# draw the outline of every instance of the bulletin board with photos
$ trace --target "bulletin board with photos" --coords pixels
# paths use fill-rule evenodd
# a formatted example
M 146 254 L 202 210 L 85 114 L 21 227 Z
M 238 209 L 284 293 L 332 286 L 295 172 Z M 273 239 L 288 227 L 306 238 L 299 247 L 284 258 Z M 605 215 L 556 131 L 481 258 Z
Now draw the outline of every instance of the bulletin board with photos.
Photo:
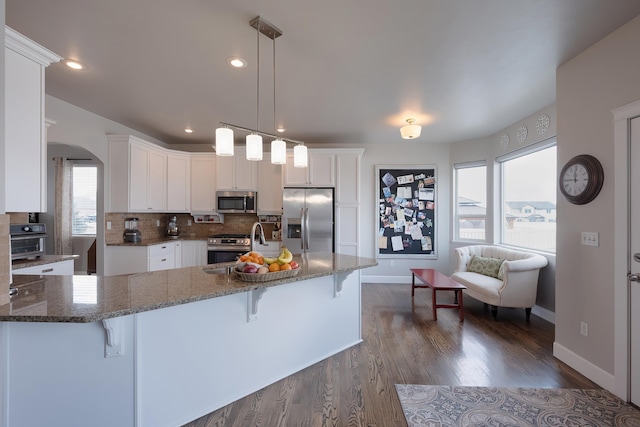
M 425 258 L 436 259 L 436 166 L 426 166 L 376 165 L 376 171 L 378 202 L 378 258 L 407 256 L 413 258 Z

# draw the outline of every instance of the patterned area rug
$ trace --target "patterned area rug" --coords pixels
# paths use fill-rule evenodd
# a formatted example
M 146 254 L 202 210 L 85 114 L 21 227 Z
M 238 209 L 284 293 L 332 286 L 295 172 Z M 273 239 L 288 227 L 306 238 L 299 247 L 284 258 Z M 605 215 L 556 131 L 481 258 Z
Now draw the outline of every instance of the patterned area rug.
M 520 388 L 464 387 L 414 385 L 395 385 L 409 427 L 418 426 L 485 426 L 498 427 L 548 426 L 561 427 L 594 426 L 623 426 L 640 427 L 640 411 L 605 390 Z

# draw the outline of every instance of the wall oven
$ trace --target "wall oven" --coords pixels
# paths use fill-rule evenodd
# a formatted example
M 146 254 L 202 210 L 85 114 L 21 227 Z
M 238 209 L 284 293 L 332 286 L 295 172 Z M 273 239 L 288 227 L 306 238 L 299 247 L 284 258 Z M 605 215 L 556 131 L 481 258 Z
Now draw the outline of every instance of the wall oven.
M 216 191 L 216 204 L 218 213 L 257 213 L 257 192 L 251 191 Z
M 11 260 L 24 259 L 32 259 L 45 254 L 46 229 L 46 225 L 42 223 L 32 223 L 28 224 L 10 224 L 11 256 Z
M 220 234 L 218 235 L 213 235 L 208 238 L 208 264 L 234 262 L 243 254 L 244 254 L 250 250 L 250 240 L 248 235 L 244 234 Z

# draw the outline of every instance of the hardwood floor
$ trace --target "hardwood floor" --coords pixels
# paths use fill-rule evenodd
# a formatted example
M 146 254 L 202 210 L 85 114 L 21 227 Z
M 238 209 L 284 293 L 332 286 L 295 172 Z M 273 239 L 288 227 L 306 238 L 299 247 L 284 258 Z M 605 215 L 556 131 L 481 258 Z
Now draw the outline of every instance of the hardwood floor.
M 601 388 L 552 356 L 554 325 L 533 315 L 526 323 L 524 309 L 499 309 L 497 322 L 483 304 L 470 298 L 465 298 L 465 322 L 460 324 L 457 309 L 438 309 L 438 322 L 432 320 L 430 290 L 417 290 L 412 304 L 410 285 L 388 284 L 363 284 L 362 323 L 363 342 L 186 425 L 190 427 L 257 426 L 406 426 L 405 420 L 394 387 L 395 383 L 444 385 L 571 388 Z M 438 301 L 445 301 L 448 296 L 443 292 L 438 294 Z

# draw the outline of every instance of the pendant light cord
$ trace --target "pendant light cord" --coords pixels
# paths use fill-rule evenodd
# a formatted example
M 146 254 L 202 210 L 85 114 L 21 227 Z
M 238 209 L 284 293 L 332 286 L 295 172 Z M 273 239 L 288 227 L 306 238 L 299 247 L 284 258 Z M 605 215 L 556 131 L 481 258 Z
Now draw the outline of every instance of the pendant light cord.
M 260 104 L 260 24 L 259 22 L 256 29 L 257 39 L 257 102 L 256 125 L 256 130 L 259 130 L 260 126 L 259 127 Z
M 276 55 L 275 42 L 275 38 L 273 38 L 273 89 L 274 93 L 273 98 L 273 113 L 274 129 L 274 133 L 277 134 L 276 117 Z

